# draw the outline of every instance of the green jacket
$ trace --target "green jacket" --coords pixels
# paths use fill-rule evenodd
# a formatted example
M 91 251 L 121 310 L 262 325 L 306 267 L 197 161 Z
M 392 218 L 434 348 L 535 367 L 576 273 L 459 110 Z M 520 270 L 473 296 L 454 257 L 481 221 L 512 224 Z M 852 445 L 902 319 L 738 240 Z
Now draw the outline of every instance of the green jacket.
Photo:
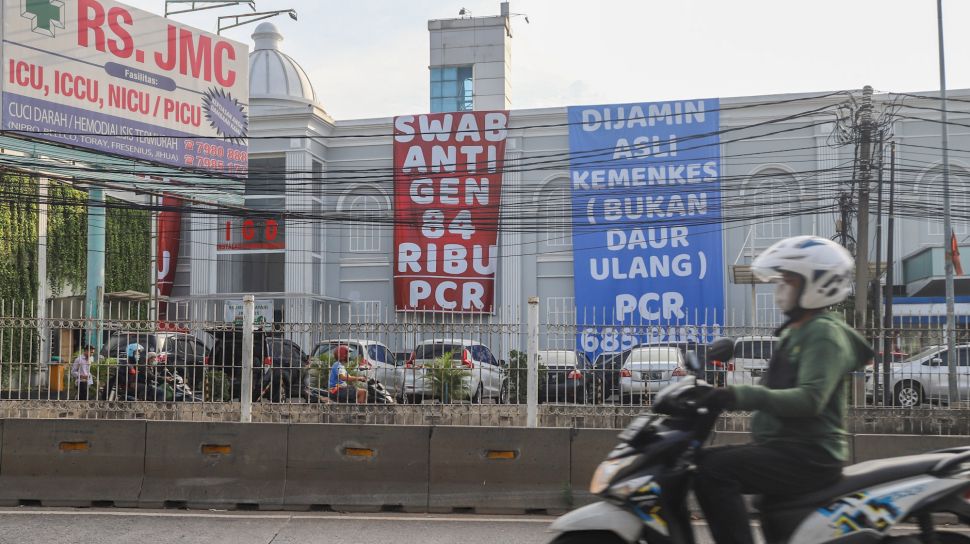
M 755 443 L 782 443 L 821 448 L 838 461 L 847 461 L 848 447 L 844 422 L 846 411 L 846 393 L 845 380 L 850 372 L 861 369 L 873 357 L 873 350 L 863 337 L 830 312 L 822 312 L 797 328 L 784 330 L 777 344 L 768 371 L 760 385 L 741 385 L 732 387 L 736 400 L 737 410 L 755 410 L 752 422 L 752 432 Z

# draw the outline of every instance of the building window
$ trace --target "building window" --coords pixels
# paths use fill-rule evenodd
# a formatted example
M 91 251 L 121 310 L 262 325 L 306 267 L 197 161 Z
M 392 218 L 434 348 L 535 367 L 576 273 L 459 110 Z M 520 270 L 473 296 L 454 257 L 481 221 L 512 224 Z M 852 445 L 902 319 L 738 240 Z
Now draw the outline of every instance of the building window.
M 380 201 L 376 196 L 362 195 L 353 198 L 348 208 L 351 215 L 350 232 L 350 252 L 375 252 L 380 251 L 381 245 L 382 229 L 379 214 L 381 207 Z
M 350 308 L 350 319 L 351 323 L 364 323 L 368 324 L 381 322 L 381 301 L 352 301 Z
M 473 111 L 473 83 L 472 66 L 468 66 L 431 68 L 431 113 L 461 111 Z
M 783 321 L 783 315 L 781 311 L 775 303 L 773 292 L 757 292 L 755 301 L 756 305 L 755 311 L 756 321 L 755 325 L 765 327 L 775 327 L 780 325 Z
M 572 244 L 572 208 L 571 195 L 565 187 L 557 187 L 542 196 L 545 201 L 542 217 L 546 227 L 538 234 L 549 248 L 569 248 Z
M 944 236 L 943 229 L 944 225 L 942 209 L 943 195 L 943 178 L 941 170 L 929 181 L 917 189 L 921 200 L 917 208 L 926 213 L 928 225 L 928 236 Z M 970 182 L 959 167 L 951 166 L 949 177 L 952 216 L 951 227 L 956 236 L 965 236 L 968 232 L 968 222 L 960 220 L 970 204 L 966 192 L 960 189 Z M 938 213 L 933 212 L 938 209 Z
M 576 310 L 574 297 L 547 297 L 546 302 L 546 322 L 549 329 L 547 335 L 547 349 L 574 349 L 576 344 Z
M 268 158 L 250 158 L 248 162 L 248 177 L 246 181 L 246 195 L 284 195 L 286 191 L 286 157 L 270 157 Z
M 748 203 L 751 215 L 754 219 L 753 230 L 753 242 L 756 247 L 766 247 L 778 240 L 792 236 L 792 202 L 797 196 L 797 184 L 791 175 L 781 171 L 765 171 L 757 175 L 747 183 L 744 200 Z

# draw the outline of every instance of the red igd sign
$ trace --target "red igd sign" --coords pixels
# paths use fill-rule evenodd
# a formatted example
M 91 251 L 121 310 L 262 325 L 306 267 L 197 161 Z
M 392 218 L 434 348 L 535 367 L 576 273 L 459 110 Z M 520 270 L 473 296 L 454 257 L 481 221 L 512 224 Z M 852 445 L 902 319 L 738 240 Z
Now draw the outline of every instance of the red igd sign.
M 396 310 L 463 312 L 493 312 L 496 269 L 498 259 L 497 236 L 508 115 L 507 111 L 478 111 L 395 117 L 394 125 L 395 239 L 394 285 Z

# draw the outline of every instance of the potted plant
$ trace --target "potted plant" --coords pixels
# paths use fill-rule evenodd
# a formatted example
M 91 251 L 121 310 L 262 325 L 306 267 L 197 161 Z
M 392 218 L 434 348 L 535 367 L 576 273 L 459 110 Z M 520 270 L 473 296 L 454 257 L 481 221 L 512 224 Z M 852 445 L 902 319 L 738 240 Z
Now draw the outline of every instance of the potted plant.
M 467 379 L 471 375 L 470 371 L 462 367 L 456 367 L 452 352 L 448 352 L 433 360 L 425 367 L 426 376 L 432 380 L 432 396 L 439 397 L 442 403 L 451 403 L 453 399 L 459 399 L 470 398 L 469 389 Z

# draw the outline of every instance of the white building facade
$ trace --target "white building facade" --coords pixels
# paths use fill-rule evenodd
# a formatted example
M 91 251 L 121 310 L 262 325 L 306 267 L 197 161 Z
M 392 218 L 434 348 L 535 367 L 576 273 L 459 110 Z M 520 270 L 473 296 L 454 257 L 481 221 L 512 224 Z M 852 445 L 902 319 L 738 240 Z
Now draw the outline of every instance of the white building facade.
M 253 292 L 258 299 L 274 300 L 275 320 L 301 323 L 333 320 L 401 323 L 417 319 L 483 319 L 479 316 L 434 317 L 395 311 L 393 287 L 393 119 L 334 120 L 325 111 L 304 70 L 284 52 L 282 35 L 270 22 L 257 27 L 250 62 L 250 178 L 246 190 L 246 207 L 261 211 L 242 218 L 187 213 L 183 222 L 182 253 L 173 294 L 193 319 L 223 319 L 223 303 Z M 720 99 L 723 271 L 706 281 L 723 281 L 726 305 L 718 322 L 762 326 L 779 325 L 781 316 L 773 302 L 771 286 L 753 284 L 746 266 L 762 249 L 782 238 L 805 233 L 838 238 L 840 195 L 852 187 L 855 146 L 838 144 L 836 105 L 847 102 L 848 94 L 812 94 L 726 98 Z M 510 111 L 496 284 L 496 307 L 524 323 L 526 299 L 539 296 L 542 323 L 573 323 L 576 319 L 569 165 L 565 161 L 542 167 L 544 157 L 567 157 L 570 151 L 567 107 Z M 511 39 L 507 4 L 500 17 L 431 21 L 431 108 L 507 109 L 511 107 Z M 929 119 L 898 119 L 891 125 L 897 150 L 896 208 L 906 213 L 897 219 L 895 229 L 896 285 L 911 287 L 911 296 L 940 278 L 938 269 L 903 264 L 904 258 L 942 244 L 938 124 Z M 966 189 L 954 191 L 955 231 L 961 240 L 970 234 Z M 951 187 L 968 187 L 970 154 L 952 153 Z M 970 129 L 953 128 L 949 144 L 955 149 L 970 149 Z M 241 245 L 235 243 L 247 220 L 256 234 Z M 875 96 L 876 111 L 887 110 L 893 97 Z M 966 115 L 951 114 L 951 121 L 966 123 Z M 872 217 L 870 233 L 875 234 L 876 217 Z

